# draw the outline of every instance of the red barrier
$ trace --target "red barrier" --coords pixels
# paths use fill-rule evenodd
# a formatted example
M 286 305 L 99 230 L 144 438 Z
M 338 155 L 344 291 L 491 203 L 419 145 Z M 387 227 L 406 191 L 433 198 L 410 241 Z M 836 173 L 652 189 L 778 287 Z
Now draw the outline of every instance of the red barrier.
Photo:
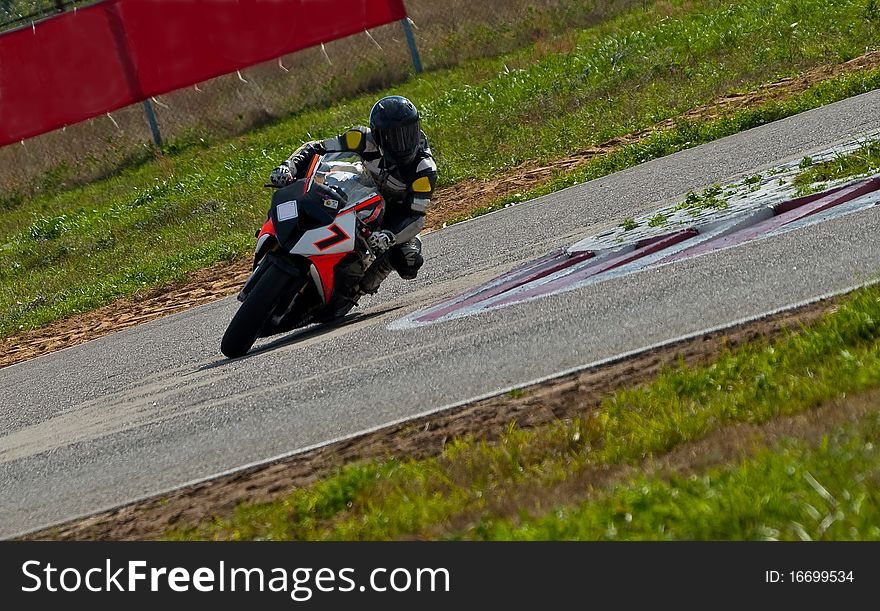
M 8 144 L 99 115 L 136 102 L 289 53 L 340 38 L 407 17 L 402 0 L 110 0 L 74 12 L 70 12 L 0 36 L 0 145 Z

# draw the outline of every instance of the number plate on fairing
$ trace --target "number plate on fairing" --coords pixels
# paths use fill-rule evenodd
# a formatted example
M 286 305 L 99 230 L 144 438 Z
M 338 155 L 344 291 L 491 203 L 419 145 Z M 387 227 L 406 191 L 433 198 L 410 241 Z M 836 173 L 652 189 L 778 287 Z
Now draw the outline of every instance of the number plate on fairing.
M 276 212 L 278 221 L 286 221 L 297 217 L 298 215 L 297 200 L 287 201 L 276 206 Z

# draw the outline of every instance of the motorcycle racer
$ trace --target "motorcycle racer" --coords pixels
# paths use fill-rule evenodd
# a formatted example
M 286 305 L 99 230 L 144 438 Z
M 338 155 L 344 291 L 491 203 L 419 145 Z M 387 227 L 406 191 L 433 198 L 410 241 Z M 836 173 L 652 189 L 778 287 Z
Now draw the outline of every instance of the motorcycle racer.
M 361 295 L 375 293 L 384 279 L 395 269 L 402 279 L 414 279 L 424 262 L 421 252 L 422 246 L 417 234 L 424 228 L 426 210 L 430 202 L 436 182 L 437 170 L 426 135 L 421 129 L 419 112 L 411 101 L 401 96 L 388 96 L 376 101 L 369 114 L 369 127 L 356 126 L 339 135 L 322 141 L 310 141 L 302 145 L 284 162 L 272 171 L 269 179 L 276 187 L 283 187 L 306 176 L 313 156 L 334 152 L 353 152 L 359 155 L 386 203 L 386 209 L 381 229 L 372 233 L 369 239 L 370 246 L 378 256 L 375 262 L 366 270 L 358 288 L 353 294 L 347 295 L 336 312 L 340 317 L 354 306 Z

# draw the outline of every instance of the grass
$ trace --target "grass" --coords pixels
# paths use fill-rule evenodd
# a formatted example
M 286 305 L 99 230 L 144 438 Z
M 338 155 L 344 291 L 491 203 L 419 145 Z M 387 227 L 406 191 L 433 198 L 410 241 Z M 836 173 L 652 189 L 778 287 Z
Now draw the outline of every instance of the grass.
M 668 220 L 668 216 L 662 213 L 658 213 L 650 218 L 648 222 L 649 227 L 656 227 L 663 226 Z
M 783 101 L 771 101 L 754 108 L 733 112 L 719 119 L 700 123 L 680 121 L 672 129 L 655 132 L 639 142 L 630 144 L 572 170 L 558 174 L 545 184 L 513 195 L 503 197 L 466 215 L 453 219 L 450 224 L 459 222 L 501 209 L 509 205 L 532 199 L 622 170 L 635 165 L 703 144 L 815 108 L 880 88 L 880 69 L 840 76 L 819 82 L 806 90 Z M 802 168 L 810 166 L 804 164 L 811 158 L 805 158 L 801 164 Z
M 630 217 L 624 219 L 620 225 L 625 231 L 629 231 L 635 229 L 639 226 L 635 219 Z
M 476 534 L 481 538 L 497 540 L 672 540 L 880 540 L 880 453 L 876 444 L 880 431 L 880 418 L 873 413 L 854 424 L 833 429 L 817 445 L 789 438 L 773 448 L 760 451 L 755 457 L 731 466 L 710 469 L 698 474 L 639 477 L 620 485 L 589 502 L 562 508 L 535 519 L 507 520 L 483 524 Z
M 711 365 L 695 368 L 680 366 L 662 372 L 652 383 L 606 396 L 599 408 L 574 419 L 523 431 L 512 424 L 496 443 L 472 437 L 451 440 L 438 457 L 415 460 L 386 460 L 350 465 L 308 487 L 294 490 L 275 502 L 240 506 L 233 516 L 175 528 L 167 533 L 168 538 L 199 539 L 587 538 L 880 538 L 877 522 L 880 457 L 872 443 L 880 429 L 875 413 L 850 430 L 830 431 L 817 447 L 804 441 L 786 440 L 744 461 L 695 473 L 636 475 L 684 445 L 697 442 L 737 424 L 762 425 L 880 387 L 880 287 L 863 289 L 822 320 L 773 343 L 757 342 L 721 354 Z
M 872 141 L 864 144 L 851 153 L 837 155 L 833 158 L 814 165 L 810 159 L 809 164 L 802 160 L 800 166 L 802 170 L 793 180 L 798 195 L 806 195 L 822 190 L 827 182 L 872 174 L 880 170 L 880 142 Z
M 880 40 L 879 23 L 866 17 L 863 0 L 742 0 L 738 2 L 680 1 L 647 3 L 592 27 L 562 35 L 553 45 L 540 44 L 500 57 L 468 61 L 459 67 L 425 74 L 393 89 L 417 101 L 440 166 L 440 185 L 446 186 L 465 179 L 494 177 L 525 161 L 553 159 L 655 123 L 735 89 L 752 86 L 817 64 L 849 60 Z M 349 125 L 363 122 L 376 95 L 355 97 L 324 110 L 305 111 L 227 142 L 196 144 L 100 181 L 57 193 L 48 180 L 38 197 L 4 196 L 0 225 L 0 333 L 4 336 L 96 307 L 141 289 L 181 279 L 186 272 L 218 262 L 246 256 L 269 199 L 260 186 L 269 170 L 305 138 L 327 136 Z M 878 86 L 879 73 L 834 79 L 788 101 L 738 113 L 708 124 L 683 124 L 557 178 L 531 195 L 548 192 Z
M 684 201 L 677 205 L 675 209 L 683 209 L 695 213 L 705 209 L 723 209 L 728 207 L 727 199 L 722 194 L 722 187 L 717 184 L 705 188 L 701 195 L 692 191 L 687 194 Z

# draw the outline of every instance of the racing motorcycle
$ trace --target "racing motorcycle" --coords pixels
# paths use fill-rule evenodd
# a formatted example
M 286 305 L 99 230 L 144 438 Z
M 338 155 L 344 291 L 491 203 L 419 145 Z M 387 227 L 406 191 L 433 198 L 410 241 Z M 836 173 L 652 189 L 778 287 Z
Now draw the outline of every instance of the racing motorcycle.
M 384 201 L 359 159 L 350 153 L 331 153 L 314 157 L 305 178 L 277 190 L 273 195 L 267 221 L 258 232 L 252 272 L 238 295 L 241 305 L 229 324 L 221 342 L 221 352 L 232 359 L 246 354 L 258 338 L 285 332 L 314 323 L 332 322 L 354 304 L 350 298 L 367 269 L 377 256 L 368 243 L 369 235 L 380 227 L 385 208 Z

